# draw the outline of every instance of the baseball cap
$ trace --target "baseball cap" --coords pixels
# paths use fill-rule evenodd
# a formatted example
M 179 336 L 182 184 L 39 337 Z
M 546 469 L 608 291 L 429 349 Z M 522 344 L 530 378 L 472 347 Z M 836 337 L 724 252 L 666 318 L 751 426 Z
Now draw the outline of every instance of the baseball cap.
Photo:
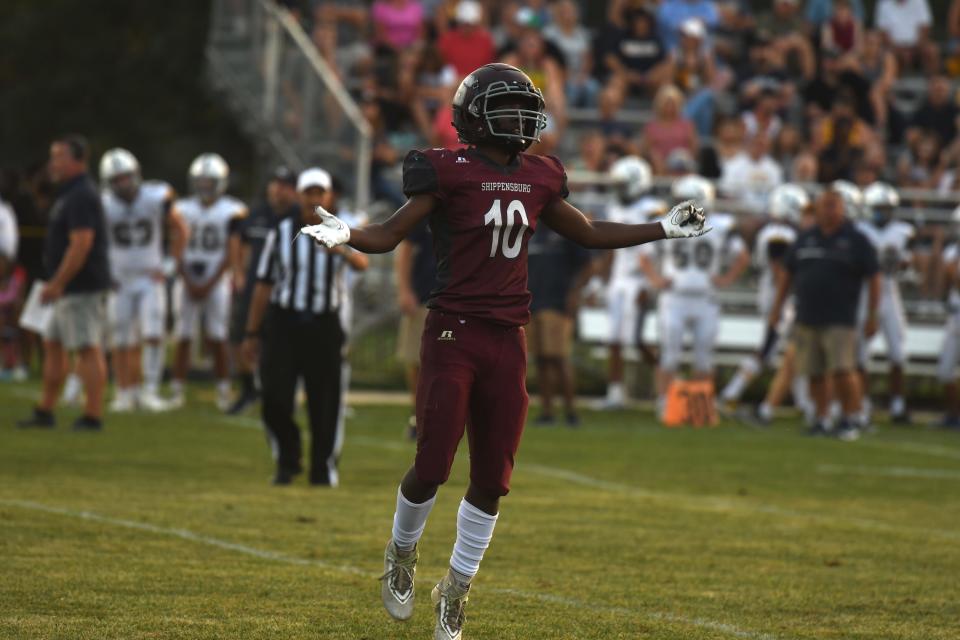
M 330 173 L 320 168 L 314 167 L 301 172 L 297 180 L 297 192 L 301 193 L 312 187 L 318 187 L 326 191 L 331 190 L 332 184 Z
M 461 0 L 457 5 L 455 11 L 455 19 L 458 23 L 475 25 L 480 23 L 482 19 L 482 9 L 479 3 L 475 0 Z
M 282 165 L 276 167 L 270 176 L 270 181 L 278 181 L 295 187 L 297 183 L 297 175 L 287 167 Z
M 686 20 L 681 24 L 680 31 L 683 35 L 700 39 L 703 39 L 706 35 L 706 29 L 704 23 L 700 20 L 696 18 L 691 18 Z

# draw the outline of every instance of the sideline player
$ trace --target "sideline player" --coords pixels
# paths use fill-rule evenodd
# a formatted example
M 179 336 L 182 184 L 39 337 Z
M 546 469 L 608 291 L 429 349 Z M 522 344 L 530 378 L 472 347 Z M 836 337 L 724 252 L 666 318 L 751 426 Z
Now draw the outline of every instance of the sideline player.
M 175 332 L 178 340 L 172 386 L 174 404 L 181 407 L 184 402 L 184 385 L 190 364 L 190 343 L 200 316 L 204 318 L 205 335 L 214 358 L 214 372 L 217 382 L 217 407 L 224 411 L 230 408 L 231 398 L 228 364 L 227 334 L 231 291 L 231 275 L 234 290 L 243 289 L 243 273 L 241 255 L 240 222 L 247 214 L 247 208 L 238 200 L 225 194 L 228 183 L 229 167 L 222 157 L 214 153 L 203 153 L 191 163 L 188 174 L 192 195 L 188 198 L 177 200 L 176 207 L 183 216 L 190 229 L 189 239 L 179 271 L 180 278 L 175 289 L 177 312 Z
M 607 394 L 603 407 L 607 409 L 619 409 L 625 405 L 623 346 L 638 346 L 648 361 L 653 362 L 652 354 L 642 346 L 643 327 L 649 302 L 646 281 L 640 265 L 640 247 L 629 247 L 606 253 L 604 269 L 610 271 L 606 292 L 608 318 L 610 324 L 609 343 L 609 361 Z M 645 222 L 666 212 L 666 203 L 648 194 L 652 184 L 652 172 L 647 162 L 636 156 L 626 156 L 618 160 L 611 166 L 609 174 L 616 193 L 609 206 L 607 219 L 613 222 L 636 224 Z
M 386 546 L 381 598 L 390 616 L 406 621 L 413 613 L 417 545 L 440 485 L 446 481 L 466 425 L 471 456 L 470 485 L 460 506 L 450 570 L 431 593 L 436 615 L 435 640 L 460 640 L 470 583 L 490 542 L 498 515 L 500 497 L 506 494 L 529 403 L 525 386 L 526 357 L 523 326 L 529 319 L 530 296 L 527 290 L 527 241 L 540 222 L 587 248 L 612 249 L 668 238 L 699 236 L 705 233 L 702 211 L 691 202 L 680 203 L 658 222 L 636 225 L 590 221 L 569 203 L 564 168 L 556 158 L 522 153 L 537 140 L 546 124 L 542 94 L 522 71 L 505 64 L 488 64 L 467 75 L 453 97 L 453 120 L 461 141 L 471 146 L 459 150 L 435 149 L 409 152 L 404 162 L 403 181 L 408 201 L 386 222 L 352 230 L 322 210 L 323 223 L 303 230 L 330 248 L 345 243 L 367 253 L 391 252 L 419 221 L 429 216 L 438 255 L 438 286 L 430 300 L 422 347 L 423 360 L 417 395 L 417 451 L 414 465 L 405 475 L 397 495 L 392 537 Z
M 129 411 L 139 407 L 152 411 L 162 411 L 170 408 L 169 403 L 158 396 L 165 358 L 163 341 L 166 317 L 166 279 L 173 276 L 187 241 L 188 228 L 174 206 L 175 194 L 169 184 L 159 181 L 143 181 L 139 163 L 132 153 L 122 148 L 114 148 L 103 154 L 100 164 L 101 194 L 108 231 L 110 265 L 115 288 L 110 297 L 109 312 L 114 369 L 116 377 L 116 395 L 109 409 L 116 412 Z M 170 232 L 169 256 L 164 257 L 163 238 L 165 228 Z
M 768 318 L 776 293 L 777 284 L 783 273 L 783 260 L 789 248 L 796 241 L 797 229 L 804 211 L 810 206 L 809 197 L 802 187 L 792 184 L 785 184 L 772 189 L 769 198 L 769 221 L 760 228 L 755 242 L 754 263 L 760 272 L 757 303 L 761 318 Z M 728 407 L 738 402 L 743 392 L 754 378 L 762 371 L 772 366 L 781 346 L 789 334 L 793 318 L 792 304 L 788 302 L 779 327 L 766 333 L 758 353 L 744 359 L 740 364 L 737 372 L 720 394 L 721 403 Z M 805 410 L 810 401 L 806 392 L 806 379 L 795 377 L 793 386 L 795 403 L 801 410 Z M 756 417 L 763 423 L 768 423 L 772 417 L 772 407 L 767 403 L 760 403 Z M 786 369 L 792 369 L 787 362 Z M 789 358 L 786 352 L 783 359 Z
M 910 420 L 905 401 L 904 367 L 906 360 L 905 344 L 907 325 L 898 279 L 902 272 L 913 261 L 912 246 L 916 234 L 914 226 L 908 222 L 894 219 L 893 213 L 900 203 L 900 197 L 895 188 L 885 182 L 874 182 L 863 191 L 865 210 L 870 217 L 861 228 L 874 245 L 877 251 L 881 272 L 881 293 L 878 311 L 878 331 L 883 335 L 890 367 L 890 400 L 889 413 L 892 423 L 908 424 Z M 868 343 L 864 342 L 861 346 L 860 364 L 866 363 Z
M 660 292 L 658 299 L 658 317 L 661 346 L 657 385 L 658 389 L 657 413 L 662 415 L 666 402 L 666 395 L 680 365 L 684 334 L 690 329 L 693 337 L 693 375 L 696 379 L 713 381 L 713 351 L 719 327 L 720 308 L 715 296 L 715 290 L 726 288 L 735 282 L 749 266 L 750 256 L 745 243 L 735 229 L 735 219 L 729 214 L 713 212 L 715 193 L 713 185 L 702 176 L 691 174 L 674 181 L 671 191 L 674 200 L 694 200 L 708 212 L 706 224 L 714 231 L 708 235 L 690 242 L 659 246 L 641 254 L 641 265 L 651 285 Z M 723 272 L 724 261 L 730 266 Z
M 960 207 L 956 207 L 951 217 L 951 230 L 955 240 L 944 249 L 941 260 L 945 274 L 944 284 L 946 296 L 947 322 L 945 328 L 938 366 L 938 379 L 944 390 L 944 417 L 933 426 L 954 430 L 960 430 L 960 398 L 955 372 L 960 356 L 960 232 Z

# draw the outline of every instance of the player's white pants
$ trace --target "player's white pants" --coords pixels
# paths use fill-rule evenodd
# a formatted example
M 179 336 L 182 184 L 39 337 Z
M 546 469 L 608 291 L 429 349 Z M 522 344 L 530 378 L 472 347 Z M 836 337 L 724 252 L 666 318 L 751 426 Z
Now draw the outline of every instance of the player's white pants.
M 683 338 L 687 330 L 691 331 L 693 339 L 693 364 L 696 372 L 708 372 L 712 370 L 714 346 L 719 328 L 719 306 L 710 296 L 703 294 L 683 294 L 669 291 L 661 293 L 658 304 L 658 317 L 661 345 L 660 367 L 663 371 L 674 372 L 679 366 L 683 345 Z
M 607 309 L 609 321 L 609 329 L 608 344 L 621 345 L 634 345 L 637 341 L 638 297 L 642 289 L 642 284 L 639 280 L 621 279 L 610 281 L 607 291 Z
M 174 297 L 177 307 L 177 313 L 175 333 L 179 340 L 188 340 L 193 337 L 195 328 L 201 314 L 204 318 L 204 324 L 208 338 L 215 341 L 223 341 L 227 339 L 229 312 L 230 314 L 230 291 L 229 280 L 225 277 L 221 277 L 220 281 L 215 285 L 206 299 L 198 301 L 191 298 L 182 280 L 176 281 Z
M 948 319 L 944 332 L 944 337 L 940 353 L 938 368 L 938 378 L 941 383 L 945 383 L 952 382 L 955 378 L 955 370 L 960 358 L 960 316 L 953 314 Z
M 112 346 L 119 348 L 132 347 L 145 340 L 159 339 L 163 336 L 166 311 L 166 294 L 163 283 L 159 282 L 148 276 L 121 281 L 119 288 L 110 294 L 108 306 Z
M 877 319 L 878 323 L 878 332 L 883 335 L 886 348 L 888 361 L 893 365 L 903 365 L 907 359 L 904 347 L 906 336 L 906 318 L 900 294 L 897 290 L 891 292 L 884 288 L 879 302 Z M 868 351 L 869 341 L 862 335 L 866 312 L 866 303 L 864 302 L 858 325 L 860 336 L 858 343 L 858 362 L 863 368 L 868 361 L 869 355 Z

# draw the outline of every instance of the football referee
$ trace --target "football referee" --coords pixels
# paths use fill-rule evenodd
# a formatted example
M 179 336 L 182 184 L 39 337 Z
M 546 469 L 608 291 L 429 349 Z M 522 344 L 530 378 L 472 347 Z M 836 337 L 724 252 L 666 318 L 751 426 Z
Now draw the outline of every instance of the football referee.
M 299 175 L 297 186 L 300 211 L 279 220 L 266 238 L 257 269 L 257 280 L 247 321 L 243 352 L 249 362 L 255 362 L 260 350 L 260 372 L 262 384 L 262 415 L 277 467 L 273 484 L 286 485 L 302 470 L 302 449 L 300 431 L 294 418 L 296 385 L 301 378 L 306 395 L 311 435 L 310 484 L 335 487 L 338 483 L 337 464 L 343 435 L 338 432 L 341 392 L 341 372 L 344 332 L 338 312 L 345 296 L 344 269 L 365 270 L 369 263 L 367 255 L 338 247 L 330 251 L 298 232 L 304 226 L 317 223 L 316 206 L 331 207 L 332 179 L 324 169 L 310 168 Z

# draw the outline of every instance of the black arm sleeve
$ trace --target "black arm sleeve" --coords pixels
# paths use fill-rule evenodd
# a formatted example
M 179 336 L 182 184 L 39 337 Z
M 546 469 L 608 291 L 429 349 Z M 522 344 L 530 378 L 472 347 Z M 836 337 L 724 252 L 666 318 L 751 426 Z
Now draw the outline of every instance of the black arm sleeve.
M 427 194 L 439 196 L 440 186 L 436 170 L 428 157 L 421 151 L 413 150 L 408 153 L 403 162 L 403 192 L 408 197 Z
M 768 259 L 772 262 L 780 261 L 784 259 L 790 247 L 788 242 L 780 240 L 773 240 L 768 243 L 767 247 Z

